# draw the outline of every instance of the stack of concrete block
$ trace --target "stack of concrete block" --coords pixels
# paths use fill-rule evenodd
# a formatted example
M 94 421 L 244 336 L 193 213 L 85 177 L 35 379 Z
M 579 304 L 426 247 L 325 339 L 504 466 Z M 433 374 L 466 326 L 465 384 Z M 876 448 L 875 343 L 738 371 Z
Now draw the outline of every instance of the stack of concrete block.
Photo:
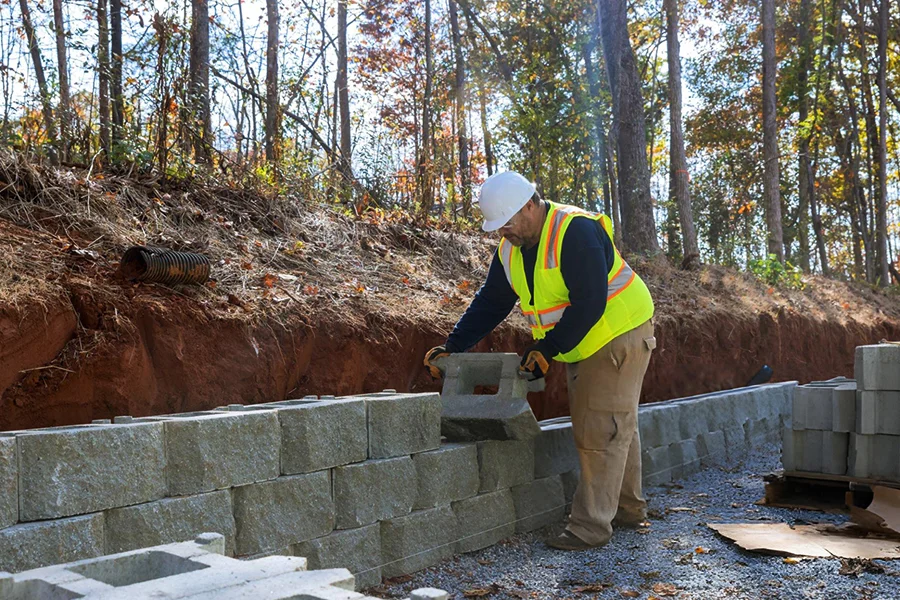
M 175 543 L 31 570 L 14 575 L 0 572 L 0 597 L 9 600 L 49 600 L 63 598 L 81 598 L 97 600 L 129 600 L 133 598 L 235 599 L 244 598 L 331 600 L 364 600 L 368 597 L 353 592 L 354 578 L 347 569 L 308 571 L 306 559 L 300 557 L 272 556 L 249 561 L 239 561 L 223 556 L 227 545 L 221 534 L 203 533 L 192 542 Z M 440 590 L 422 589 L 412 592 L 410 600 L 446 600 L 448 595 Z
M 900 478 L 900 344 L 879 344 L 857 347 L 855 358 L 855 374 L 857 382 L 855 431 L 851 434 L 849 451 L 848 472 L 851 476 L 899 482 Z
M 530 384 L 518 374 L 520 359 L 517 354 L 487 353 L 456 353 L 438 361 L 438 366 L 444 372 L 442 424 L 442 433 L 447 439 L 455 441 L 504 440 L 527 440 L 536 436 L 540 431 L 527 399 Z M 496 394 L 476 394 L 476 389 L 481 386 L 497 386 Z
M 853 380 L 838 377 L 827 381 L 817 381 L 796 387 L 792 400 L 791 421 L 784 426 L 782 444 L 782 461 L 785 471 L 820 473 L 843 476 L 847 471 L 847 460 L 850 436 L 855 429 L 856 413 L 856 384 Z

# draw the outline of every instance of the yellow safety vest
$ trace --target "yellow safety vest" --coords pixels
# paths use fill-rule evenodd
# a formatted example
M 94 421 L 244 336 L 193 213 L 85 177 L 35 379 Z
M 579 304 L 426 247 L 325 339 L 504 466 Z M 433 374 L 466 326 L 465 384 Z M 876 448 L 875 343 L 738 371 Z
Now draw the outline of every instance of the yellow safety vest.
M 540 238 L 534 272 L 534 299 L 530 298 L 521 249 L 502 238 L 498 250 L 499 257 L 510 285 L 519 297 L 522 310 L 529 322 L 534 339 L 542 339 L 560 320 L 569 303 L 569 292 L 560 269 L 563 238 L 569 225 L 576 218 L 589 218 L 600 223 L 612 242 L 613 234 L 611 219 L 603 214 L 587 212 L 576 207 L 549 202 L 549 209 Z M 601 318 L 572 351 L 555 355 L 554 360 L 568 363 L 581 361 L 591 356 L 616 337 L 641 325 L 654 315 L 654 305 L 647 286 L 625 261 L 614 245 L 614 265 L 608 275 L 608 290 L 606 310 Z

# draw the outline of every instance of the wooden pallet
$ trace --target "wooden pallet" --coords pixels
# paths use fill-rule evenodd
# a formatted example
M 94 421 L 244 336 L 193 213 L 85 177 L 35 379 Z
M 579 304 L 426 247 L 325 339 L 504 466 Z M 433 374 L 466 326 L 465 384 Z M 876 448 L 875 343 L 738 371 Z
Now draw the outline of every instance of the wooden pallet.
M 765 497 L 760 503 L 770 506 L 816 510 L 831 512 L 846 512 L 852 507 L 866 508 L 872 500 L 872 486 L 900 488 L 900 482 L 886 481 L 875 479 L 807 472 L 790 471 L 772 473 L 764 476 L 765 486 Z

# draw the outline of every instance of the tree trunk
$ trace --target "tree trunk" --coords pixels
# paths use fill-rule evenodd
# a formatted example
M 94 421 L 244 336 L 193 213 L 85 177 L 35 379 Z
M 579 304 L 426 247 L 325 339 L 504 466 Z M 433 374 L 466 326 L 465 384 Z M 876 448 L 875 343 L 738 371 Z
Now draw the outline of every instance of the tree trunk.
M 867 237 L 867 247 L 866 260 L 868 281 L 873 284 L 878 280 L 880 272 L 880 259 L 877 241 L 877 207 L 881 204 L 880 187 L 874 185 L 882 161 L 881 150 L 870 76 L 868 68 L 868 43 L 865 25 L 865 18 L 869 5 L 868 0 L 859 0 L 857 29 L 858 39 L 857 47 L 860 64 L 860 77 L 864 108 L 865 108 L 866 154 L 869 194 L 863 214 L 866 221 Z
M 650 174 L 647 160 L 645 122 L 640 76 L 628 33 L 628 29 L 625 0 L 598 0 L 602 43 L 613 102 L 618 162 L 619 191 L 623 225 L 622 236 L 626 250 L 640 254 L 651 255 L 659 253 L 660 249 L 657 238 L 650 192 Z
M 60 159 L 67 162 L 70 142 L 70 96 L 68 74 L 67 51 L 65 29 L 62 0 L 53 0 L 53 8 L 56 43 L 60 97 L 58 114 L 60 129 Z
M 879 153 L 878 172 L 879 192 L 876 205 L 876 242 L 878 258 L 878 279 L 880 287 L 885 287 L 891 284 L 890 275 L 887 242 L 887 175 L 886 171 L 887 153 L 886 137 L 887 127 L 887 90 L 886 83 L 888 22 L 889 0 L 880 0 L 878 36 L 878 51 L 879 57 L 878 76 L 879 98 Z
M 492 175 L 494 171 L 495 160 L 493 155 L 492 138 L 487 119 L 486 98 L 486 94 L 483 83 L 479 79 L 478 84 L 478 88 L 480 108 L 480 118 L 483 136 L 487 172 L 488 176 Z
M 668 89 L 670 108 L 670 196 L 677 204 L 681 230 L 683 249 L 683 267 L 694 268 L 698 267 L 700 258 L 696 231 L 694 226 L 682 122 L 682 92 L 679 32 L 679 17 L 678 0 L 664 0 L 667 22 Z
M 780 192 L 779 182 L 780 176 L 776 115 L 776 68 L 775 45 L 775 9 L 774 0 L 761 0 L 761 12 L 763 47 L 762 79 L 764 155 L 764 191 L 768 237 L 768 253 L 776 256 L 779 262 L 784 263 L 784 255 Z
M 352 172 L 351 151 L 352 153 L 348 81 L 347 21 L 347 0 L 338 0 L 338 61 L 337 84 L 337 99 L 339 114 L 340 144 L 340 166 L 339 171 L 344 175 L 344 181 L 341 187 L 343 197 L 345 201 L 349 200 L 351 190 L 349 183 L 352 178 Z
M 188 112 L 190 116 L 189 135 L 193 141 L 194 155 L 196 161 L 200 164 L 208 166 L 211 162 L 211 123 L 209 89 L 209 17 L 208 0 L 192 0 L 192 20 L 190 38 L 189 91 L 189 107 Z
M 267 21 L 268 29 L 267 33 L 266 72 L 266 86 L 265 147 L 266 161 L 275 169 L 279 158 L 281 142 L 280 113 L 278 86 L 279 69 L 278 65 L 279 25 L 280 18 L 279 13 L 278 0 L 266 0 Z
M 32 60 L 42 105 L 42 114 L 49 144 L 49 157 L 52 164 L 58 162 L 56 130 L 53 114 L 51 97 L 45 77 L 40 49 L 36 36 L 27 0 L 19 0 L 22 16 L 23 26 Z
M 427 217 L 434 202 L 431 178 L 431 162 L 432 156 L 431 107 L 433 79 L 433 56 L 431 38 L 432 33 L 431 0 L 425 0 L 425 45 L 426 67 L 425 89 L 423 96 L 422 119 L 422 148 L 419 160 L 418 169 L 421 210 L 423 217 Z
M 100 132 L 100 145 L 105 159 L 108 160 L 110 153 L 110 111 L 109 86 L 110 72 L 109 49 L 109 34 L 107 10 L 107 0 L 97 0 L 98 42 L 98 64 L 99 96 L 98 100 Z
M 160 14 L 156 13 L 154 17 L 153 25 L 158 37 L 157 60 L 157 91 L 156 95 L 160 103 L 158 108 L 159 122 L 157 127 L 156 146 L 155 151 L 161 176 L 165 181 L 167 174 L 167 168 L 168 148 L 167 144 L 168 134 L 168 116 L 171 99 L 165 73 L 165 59 L 169 34 L 168 25 Z
M 455 77 L 454 94 L 456 102 L 456 112 L 458 136 L 460 183 L 462 194 L 462 210 L 463 216 L 468 216 L 471 203 L 471 176 L 468 151 L 468 134 L 466 124 L 466 67 L 463 55 L 458 13 L 456 0 L 449 0 L 450 22 L 454 48 L 455 66 L 456 70 Z
M 596 112 L 591 130 L 594 138 L 591 148 L 592 166 L 598 170 L 597 174 L 602 188 L 603 206 L 604 213 L 609 215 L 611 211 L 609 176 L 606 161 L 606 151 L 605 128 L 600 107 L 602 102 L 599 78 L 593 64 L 593 54 L 599 42 L 599 26 L 596 18 L 593 18 L 592 23 L 590 42 L 583 45 L 583 57 L 591 104 Z M 591 197 L 590 202 L 594 202 Z
M 811 197 L 814 192 L 810 165 L 810 141 L 812 134 L 811 128 L 807 131 L 807 121 L 809 116 L 808 79 L 812 51 L 810 30 L 813 26 L 812 19 L 811 0 L 801 0 L 799 19 L 797 23 L 798 41 L 800 57 L 798 73 L 799 119 L 801 125 L 798 146 L 799 199 L 797 236 L 799 241 L 799 265 L 804 272 L 810 272 L 809 224 L 807 216 L 810 210 Z
M 124 132 L 124 105 L 122 79 L 122 68 L 123 64 L 122 43 L 121 0 L 109 0 L 109 6 L 111 54 L 111 75 L 110 88 L 112 104 L 112 120 L 111 143 L 114 149 L 122 141 Z

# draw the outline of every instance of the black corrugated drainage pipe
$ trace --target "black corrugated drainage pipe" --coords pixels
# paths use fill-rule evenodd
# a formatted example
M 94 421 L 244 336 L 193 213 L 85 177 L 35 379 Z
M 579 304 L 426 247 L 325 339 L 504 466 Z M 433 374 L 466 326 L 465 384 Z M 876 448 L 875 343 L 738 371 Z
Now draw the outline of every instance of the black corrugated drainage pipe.
M 203 284 L 210 277 L 210 262 L 207 256 L 194 253 L 176 251 L 163 248 L 147 246 L 133 246 L 124 253 L 120 265 L 120 272 L 124 278 L 128 280 L 169 284 Z

